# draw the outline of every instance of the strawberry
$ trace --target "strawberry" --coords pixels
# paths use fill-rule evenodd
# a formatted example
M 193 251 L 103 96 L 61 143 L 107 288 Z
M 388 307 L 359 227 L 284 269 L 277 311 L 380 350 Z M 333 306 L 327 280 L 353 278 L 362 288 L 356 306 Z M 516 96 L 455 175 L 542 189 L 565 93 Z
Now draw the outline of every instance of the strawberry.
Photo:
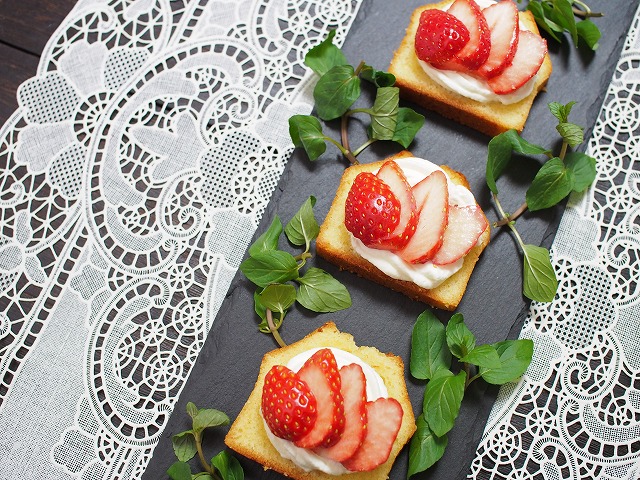
M 328 347 L 315 352 L 305 363 L 298 372 L 299 377 L 306 382 L 316 398 L 318 412 L 316 422 L 307 435 L 294 442 L 296 446 L 303 448 L 328 447 L 336 443 L 341 437 L 345 423 L 343 398 L 341 392 L 341 380 L 334 355 Z
M 295 441 L 306 436 L 315 424 L 317 416 L 317 406 L 316 399 L 305 382 L 294 372 L 285 366 L 276 365 L 266 374 L 262 395 L 261 408 L 263 417 L 272 433 L 276 436 L 291 441 Z
M 401 206 L 398 199 L 387 185 L 373 173 L 363 172 L 357 175 L 347 195 L 345 206 L 345 226 L 355 237 L 360 239 L 367 246 L 375 245 L 379 240 L 388 237 L 390 233 L 394 231 L 400 221 L 400 214 Z
M 448 61 L 464 47 L 469 40 L 469 32 L 466 26 L 462 22 L 452 15 L 441 10 L 433 9 L 427 9 L 421 13 L 415 39 L 415 50 L 418 58 L 428 63 L 442 63 Z
M 380 239 L 375 246 L 375 248 L 397 251 L 406 245 L 415 231 L 418 219 L 415 200 L 408 182 L 402 170 L 395 161 L 390 160 L 384 163 L 376 175 L 380 179 L 390 188 L 400 203 L 400 219 L 398 224 L 394 231 L 384 238 Z
M 536 74 L 540 68 L 547 52 L 547 46 L 546 41 L 539 36 L 529 31 L 519 31 L 518 48 L 511 64 L 499 75 L 487 80 L 490 87 L 495 93 L 500 95 L 511 93 L 520 88 Z
M 448 224 L 444 233 L 442 246 L 431 260 L 434 265 L 444 265 L 453 263 L 468 253 L 488 226 L 487 221 L 482 211 L 477 205 L 464 207 L 459 207 L 452 204 L 449 208 Z
M 519 16 L 516 5 L 510 0 L 502 0 L 482 10 L 490 30 L 491 38 L 491 47 L 489 56 L 487 60 L 478 70 L 478 74 L 486 78 L 490 78 L 499 75 L 512 61 L 518 47 L 519 31 Z
M 394 398 L 380 398 L 366 404 L 368 422 L 364 441 L 352 457 L 342 463 L 349 471 L 371 471 L 386 461 L 389 457 L 392 447 L 400 428 L 403 416 L 402 406 Z
M 485 18 L 475 0 L 455 0 L 446 12 L 454 16 L 466 26 L 469 32 L 469 40 L 462 50 L 455 55 L 456 59 L 463 65 L 470 70 L 477 70 L 481 65 L 485 63 L 489 56 L 491 45 L 491 34 Z
M 366 378 L 360 365 L 353 363 L 340 368 L 341 384 L 341 392 L 344 400 L 345 428 L 340 440 L 333 447 L 315 449 L 314 451 L 321 456 L 337 462 L 341 462 L 351 457 L 360 446 L 364 439 L 367 423 L 366 406 Z

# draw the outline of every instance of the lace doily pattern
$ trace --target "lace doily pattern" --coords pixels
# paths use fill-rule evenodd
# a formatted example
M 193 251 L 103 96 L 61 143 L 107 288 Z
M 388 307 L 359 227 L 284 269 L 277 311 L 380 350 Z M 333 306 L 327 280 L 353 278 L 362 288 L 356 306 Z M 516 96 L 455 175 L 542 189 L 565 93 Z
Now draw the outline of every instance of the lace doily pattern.
M 532 305 L 520 336 L 535 341 L 534 361 L 519 383 L 502 389 L 493 410 L 468 478 L 479 479 L 541 479 L 637 480 L 640 476 L 640 346 L 638 332 L 640 309 L 640 156 L 640 14 L 638 10 L 631 28 L 588 147 L 588 153 L 597 159 L 597 181 L 586 194 L 571 198 L 552 246 L 553 261 L 559 281 L 558 293 L 553 303 Z
M 85 349 L 74 354 L 83 361 L 83 393 L 77 400 L 75 418 L 52 443 L 53 474 L 85 479 L 139 478 L 210 329 L 212 322 L 292 150 L 285 120 L 293 114 L 311 112 L 303 55 L 331 29 L 337 30 L 336 42 L 340 44 L 359 7 L 360 0 L 335 2 L 290 0 L 286 1 L 88 0 L 79 3 L 47 44 L 37 74 L 18 90 L 19 108 L 0 132 L 0 306 L 0 410 L 4 406 L 17 375 L 42 334 L 60 297 L 67 295 L 84 306 Z

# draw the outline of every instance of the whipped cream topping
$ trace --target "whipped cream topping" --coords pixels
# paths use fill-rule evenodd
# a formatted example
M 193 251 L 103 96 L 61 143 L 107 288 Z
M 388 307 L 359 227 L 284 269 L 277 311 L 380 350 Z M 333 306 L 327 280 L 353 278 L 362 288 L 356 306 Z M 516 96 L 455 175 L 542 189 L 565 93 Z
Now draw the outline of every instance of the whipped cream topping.
M 517 90 L 509 94 L 499 95 L 493 92 L 485 80 L 460 72 L 449 70 L 442 70 L 434 67 L 418 58 L 418 62 L 425 73 L 429 78 L 442 87 L 468 98 L 482 103 L 497 102 L 507 105 L 516 103 L 527 97 L 533 90 L 538 76 L 537 74 Z M 490 0 L 476 0 L 476 2 L 481 9 L 485 8 L 497 2 Z M 529 30 L 520 22 L 519 26 L 521 30 Z M 446 10 L 451 5 L 447 5 Z
M 265 430 L 269 440 L 282 457 L 290 460 L 305 471 L 318 470 L 331 475 L 339 475 L 351 472 L 340 463 L 322 457 L 310 450 L 297 447 L 293 442 L 277 437 L 273 434 L 265 422 Z M 388 391 L 380 375 L 369 365 L 355 355 L 340 349 L 329 347 L 334 355 L 339 368 L 352 363 L 356 363 L 362 367 L 366 380 L 366 387 L 367 401 L 372 401 L 378 398 L 388 398 Z M 304 364 L 319 348 L 315 348 L 304 352 L 292 358 L 286 366 L 293 371 L 297 372 Z
M 390 277 L 400 280 L 410 281 L 425 289 L 435 288 L 463 267 L 464 257 L 449 265 L 435 265 L 430 262 L 419 264 L 412 264 L 405 261 L 393 252 L 386 250 L 375 249 L 367 247 L 358 239 L 350 234 L 352 246 L 357 253 Z M 434 171 L 442 169 L 428 160 L 414 157 L 408 157 L 394 160 L 403 171 L 410 185 L 413 186 Z M 448 177 L 449 204 L 461 206 L 477 205 L 473 194 L 463 186 L 454 184 Z

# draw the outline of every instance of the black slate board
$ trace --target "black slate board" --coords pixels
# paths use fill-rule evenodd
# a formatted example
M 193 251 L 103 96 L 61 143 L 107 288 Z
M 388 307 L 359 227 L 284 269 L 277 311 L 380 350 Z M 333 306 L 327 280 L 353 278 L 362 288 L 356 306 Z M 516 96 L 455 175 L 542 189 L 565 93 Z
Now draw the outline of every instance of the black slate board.
M 184 405 L 191 400 L 201 407 L 219 408 L 233 418 L 237 415 L 253 387 L 263 354 L 277 346 L 271 337 L 257 332 L 252 298 L 253 286 L 238 273 L 218 314 L 208 338 L 143 477 L 147 480 L 168 478 L 165 472 L 175 459 L 170 440 L 172 435 L 189 427 Z M 596 0 L 589 2 L 594 11 L 602 11 L 606 16 L 594 20 L 604 34 L 595 55 L 585 49 L 575 49 L 569 40 L 560 45 L 552 41 L 548 42 L 554 70 L 546 91 L 537 97 L 522 136 L 535 144 L 549 145 L 556 137 L 554 120 L 548 111 L 546 103 L 576 101 L 570 120 L 586 127 L 586 139 L 592 131 L 638 2 Z M 326 269 L 346 285 L 353 299 L 353 307 L 334 314 L 316 315 L 299 308 L 289 314 L 280 332 L 287 342 L 294 342 L 329 320 L 335 321 L 339 329 L 353 334 L 357 344 L 368 345 L 402 356 L 408 365 L 411 329 L 416 317 L 428 307 L 402 295 L 338 269 L 319 258 L 315 258 L 308 264 Z M 515 241 L 507 231 L 494 231 L 490 245 L 480 258 L 459 309 L 480 344 L 518 337 L 529 304 L 521 293 L 521 258 Z M 448 165 L 466 175 L 479 202 L 491 220 L 497 217 L 484 177 L 488 137 L 429 112 L 413 107 L 427 116 L 427 123 L 410 149 L 415 155 Z M 400 43 L 411 11 L 424 3 L 418 0 L 404 1 L 364 0 L 343 47 L 348 60 L 356 65 L 361 59 L 379 69 L 387 69 L 395 47 Z M 287 222 L 310 193 L 317 197 L 316 216 L 321 221 L 326 214 L 345 165 L 331 147 L 323 158 L 312 164 L 297 150 L 291 158 L 255 236 L 264 231 L 276 213 Z M 476 381 L 467 393 L 445 455 L 436 466 L 412 478 L 436 480 L 466 478 L 498 390 Z M 513 210 L 523 201 L 525 188 L 540 164 L 523 158 L 499 183 L 501 201 L 507 210 Z M 535 215 L 527 214 L 518 222 L 518 230 L 528 243 L 550 245 L 562 213 L 562 206 Z M 276 479 L 285 478 L 239 456 L 248 479 Z M 378 160 L 398 150 L 394 145 L 371 147 L 358 158 L 363 162 Z M 416 415 L 420 412 L 424 385 L 407 375 L 407 384 Z M 212 456 L 223 448 L 224 429 L 209 432 L 206 450 Z M 406 479 L 408 454 L 405 448 L 391 471 L 390 479 Z M 436 315 L 445 322 L 451 313 L 435 310 Z M 351 140 L 352 145 L 359 145 L 364 136 L 360 136 Z M 358 121 L 352 123 L 353 130 L 358 130 Z

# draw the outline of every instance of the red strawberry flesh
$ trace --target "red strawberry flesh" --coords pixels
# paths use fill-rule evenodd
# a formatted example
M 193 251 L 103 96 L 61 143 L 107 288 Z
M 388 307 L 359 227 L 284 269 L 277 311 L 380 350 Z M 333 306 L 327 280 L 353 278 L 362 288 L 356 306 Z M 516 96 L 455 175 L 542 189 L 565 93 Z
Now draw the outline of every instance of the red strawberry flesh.
M 341 380 L 336 361 L 331 349 L 325 348 L 315 352 L 305 363 L 298 372 L 300 378 L 305 381 L 316 398 L 318 412 L 316 422 L 307 435 L 294 442 L 296 446 L 303 448 L 328 447 L 336 443 L 340 438 L 344 429 L 345 422 L 344 411 L 344 404 L 341 392 Z
M 352 457 L 342 463 L 349 471 L 371 471 L 388 460 L 393 445 L 401 426 L 403 414 L 402 406 L 394 398 L 380 398 L 366 404 L 368 422 L 364 441 Z
M 427 9 L 421 13 L 418 27 L 415 39 L 415 50 L 418 58 L 428 63 L 442 63 L 448 61 L 463 48 L 469 40 L 469 32 L 466 26 L 462 22 L 452 15 L 441 10 L 433 9 Z
M 448 8 L 447 12 L 460 20 L 467 28 L 469 32 L 469 40 L 461 51 L 454 56 L 465 66 L 471 70 L 477 70 L 480 66 L 486 62 L 489 56 L 491 45 L 491 34 L 485 18 L 480 8 L 474 0 L 457 0 Z
M 453 205 L 449 207 L 449 213 L 448 224 L 443 237 L 443 243 L 441 247 L 432 259 L 431 262 L 437 265 L 445 265 L 450 264 L 458 260 L 468 253 L 488 226 L 486 219 L 481 210 L 477 205 L 472 206 L 460 207 Z
M 317 416 L 317 408 L 316 399 L 305 382 L 294 372 L 284 366 L 276 365 L 266 374 L 263 390 L 261 403 L 262 415 L 270 430 L 276 436 L 291 441 L 295 441 L 306 436 L 315 424 Z
M 345 461 L 355 453 L 362 443 L 365 435 L 367 422 L 366 407 L 366 378 L 360 365 L 353 363 L 340 368 L 341 384 L 341 390 L 344 400 L 345 428 L 341 438 L 336 444 L 328 448 L 322 448 L 314 450 L 319 455 L 337 462 Z
M 486 62 L 478 69 L 478 73 L 487 78 L 495 77 L 501 73 L 512 61 L 518 48 L 519 30 L 519 19 L 517 7 L 511 0 L 503 0 L 490 6 L 482 11 L 489 27 L 491 34 L 491 47 L 489 56 Z

